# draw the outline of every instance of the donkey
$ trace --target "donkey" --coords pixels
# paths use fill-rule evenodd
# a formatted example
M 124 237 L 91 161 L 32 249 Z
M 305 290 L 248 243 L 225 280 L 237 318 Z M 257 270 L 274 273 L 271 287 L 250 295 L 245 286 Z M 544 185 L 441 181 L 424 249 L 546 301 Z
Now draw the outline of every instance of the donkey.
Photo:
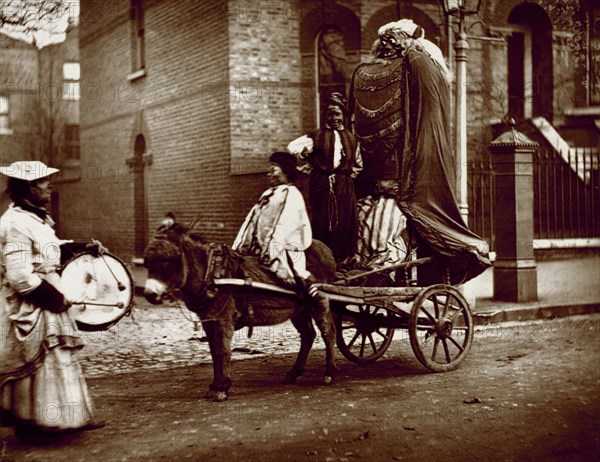
M 294 383 L 303 371 L 316 334 L 312 321 L 314 319 L 321 333 L 326 349 L 326 363 L 323 384 L 333 383 L 336 368 L 334 354 L 335 328 L 330 310 L 319 310 L 309 297 L 303 297 L 301 290 L 292 295 L 261 289 L 248 284 L 241 287 L 214 284 L 217 278 L 232 278 L 270 283 L 277 285 L 281 284 L 271 273 L 260 265 L 257 258 L 239 255 L 224 244 L 207 244 L 198 233 L 168 218 L 157 230 L 145 251 L 145 265 L 148 270 L 148 277 L 145 287 L 145 296 L 150 303 L 159 304 L 168 296 L 180 298 L 190 310 L 198 314 L 208 339 L 213 365 L 213 379 L 205 398 L 221 401 L 228 399 L 230 389 L 231 345 L 234 331 L 246 327 L 274 325 L 290 319 L 300 335 L 301 345 L 295 363 L 284 379 L 284 383 Z M 306 251 L 307 267 L 318 282 L 332 282 L 335 277 L 335 261 L 330 249 L 319 241 L 314 240 L 311 247 Z

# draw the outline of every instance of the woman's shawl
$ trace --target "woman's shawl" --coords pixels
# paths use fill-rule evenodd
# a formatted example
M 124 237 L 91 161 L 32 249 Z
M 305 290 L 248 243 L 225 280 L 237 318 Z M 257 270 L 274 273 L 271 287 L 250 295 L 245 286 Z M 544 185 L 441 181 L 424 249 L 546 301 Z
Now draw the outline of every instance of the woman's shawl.
M 261 257 L 264 263 L 269 262 L 270 269 L 286 282 L 294 283 L 294 272 L 304 278 L 308 277 L 304 252 L 312 243 L 312 232 L 302 193 L 292 184 L 281 184 L 267 189 L 249 212 L 234 241 L 232 248 L 244 255 L 253 255 Z M 293 266 L 293 270 L 289 267 L 290 262 Z
M 420 255 L 431 254 L 437 257 L 435 263 L 419 270 L 419 280 L 422 285 L 444 282 L 448 270 L 451 284 L 460 284 L 478 275 L 490 266 L 487 243 L 468 229 L 459 211 L 454 193 L 456 163 L 452 152 L 449 130 L 449 93 L 446 81 L 440 69 L 425 52 L 411 48 L 401 62 L 368 64 L 368 80 L 361 78 L 361 65 L 354 74 L 353 94 L 357 108 L 356 114 L 363 113 L 356 117 L 356 130 L 360 140 L 362 133 L 372 146 L 371 151 L 378 151 L 379 157 L 387 155 L 398 158 L 389 160 L 396 167 L 400 187 L 397 199 L 399 207 L 409 219 L 410 224 L 417 234 L 421 245 Z M 387 109 L 378 94 L 378 86 L 388 95 L 395 95 Z M 378 67 L 385 80 L 381 82 L 372 76 Z M 370 100 L 375 96 L 377 106 L 368 111 Z M 367 121 L 364 116 L 370 114 L 378 116 Z M 361 121 L 370 123 L 361 128 Z M 386 141 L 376 145 L 379 138 Z M 390 140 L 397 142 L 392 147 Z M 389 179 L 388 172 L 383 179 Z
M 12 205 L 0 218 L 0 324 L 2 328 L 0 335 L 0 385 L 9 380 L 19 379 L 31 375 L 41 365 L 47 351 L 58 346 L 76 349 L 82 348 L 83 343 L 75 324 L 68 312 L 54 313 L 33 305 L 27 301 L 26 294 L 39 285 L 43 279 L 62 291 L 60 277 L 56 272 L 60 258 L 60 242 L 49 223 L 33 213 Z

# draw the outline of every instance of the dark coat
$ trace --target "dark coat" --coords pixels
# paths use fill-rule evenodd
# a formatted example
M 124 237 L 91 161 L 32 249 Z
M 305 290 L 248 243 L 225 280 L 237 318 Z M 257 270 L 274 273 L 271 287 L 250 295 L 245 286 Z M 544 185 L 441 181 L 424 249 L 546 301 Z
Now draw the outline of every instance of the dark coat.
M 358 226 L 356 206 L 356 195 L 352 175 L 356 162 L 357 142 L 355 136 L 346 129 L 339 131 L 343 152 L 340 164 L 336 169 L 333 168 L 335 135 L 332 129 L 326 128 L 308 134 L 314 143 L 313 151 L 308 157 L 312 170 L 309 179 L 309 195 L 312 214 L 311 222 L 314 238 L 322 241 L 329 246 L 337 259 L 342 259 L 355 254 L 358 233 Z M 335 175 L 334 183 L 330 186 L 330 175 Z

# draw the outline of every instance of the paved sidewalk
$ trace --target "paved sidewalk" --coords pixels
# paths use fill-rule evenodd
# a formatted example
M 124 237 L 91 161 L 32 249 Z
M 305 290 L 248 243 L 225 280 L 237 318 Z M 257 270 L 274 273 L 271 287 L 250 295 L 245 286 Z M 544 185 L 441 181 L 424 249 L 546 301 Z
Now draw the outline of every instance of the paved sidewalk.
M 489 268 L 484 273 L 467 284 L 467 292 L 475 299 L 473 309 L 478 324 L 492 322 L 538 319 L 600 311 L 600 252 L 592 252 L 575 257 L 537 261 L 538 301 L 525 303 L 505 302 L 494 300 L 493 273 L 493 268 Z

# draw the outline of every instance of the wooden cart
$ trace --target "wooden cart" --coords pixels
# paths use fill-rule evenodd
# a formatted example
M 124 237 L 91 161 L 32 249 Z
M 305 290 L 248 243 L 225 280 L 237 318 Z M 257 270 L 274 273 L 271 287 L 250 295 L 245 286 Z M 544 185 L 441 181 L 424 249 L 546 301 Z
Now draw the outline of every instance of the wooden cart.
M 440 284 L 424 287 L 417 287 L 415 279 L 406 278 L 406 287 L 380 287 L 347 285 L 355 281 L 363 280 L 369 275 L 395 270 L 401 270 L 410 275 L 419 266 L 429 262 L 431 258 L 422 258 L 348 276 L 330 284 L 324 283 L 318 285 L 329 299 L 336 326 L 338 348 L 347 359 L 358 364 L 370 363 L 381 357 L 389 347 L 397 329 L 407 329 L 412 350 L 422 365 L 435 372 L 444 372 L 456 369 L 468 354 L 472 343 L 474 329 L 472 313 L 467 301 L 458 289 L 448 284 Z M 296 292 L 273 285 L 252 281 L 253 290 L 297 296 Z M 250 282 L 238 279 L 217 279 L 216 285 L 229 285 L 248 286 Z

